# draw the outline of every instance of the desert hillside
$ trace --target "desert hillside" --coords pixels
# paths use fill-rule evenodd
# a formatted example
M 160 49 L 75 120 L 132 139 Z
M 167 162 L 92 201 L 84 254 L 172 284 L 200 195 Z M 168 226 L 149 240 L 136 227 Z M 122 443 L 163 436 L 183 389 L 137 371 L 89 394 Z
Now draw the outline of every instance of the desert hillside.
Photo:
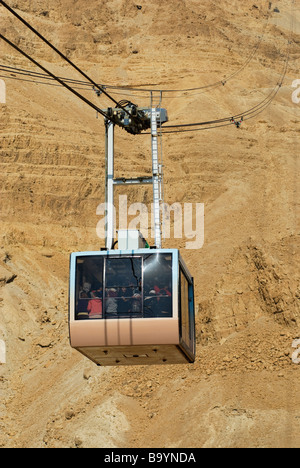
M 22 75 L 0 71 L 6 87 L 6 103 L 0 105 L 0 339 L 6 344 L 6 364 L 0 364 L 0 448 L 181 447 L 300 447 L 300 366 L 292 357 L 294 341 L 300 338 L 299 207 L 299 111 L 296 87 L 300 88 L 299 50 L 300 38 L 300 17 L 298 1 L 178 0 L 89 0 L 8 0 L 9 5 L 98 83 L 104 84 L 116 101 L 127 99 L 141 106 L 150 106 L 150 88 L 156 100 L 162 92 L 162 106 L 168 109 L 169 125 L 209 121 L 242 113 L 256 107 L 281 83 L 279 91 L 267 107 L 243 122 L 239 130 L 235 125 L 180 133 L 167 133 L 163 136 L 164 190 L 166 203 L 205 203 L 205 241 L 202 249 L 185 250 L 187 239 L 165 239 L 164 247 L 179 248 L 194 278 L 197 310 L 197 357 L 194 365 L 100 368 L 69 347 L 68 331 L 68 285 L 70 252 L 104 248 L 104 240 L 97 237 L 97 206 L 104 201 L 105 139 L 103 118 L 66 89 Z M 76 80 L 84 79 L 12 15 L 0 5 L 0 32 L 56 75 Z M 116 172 L 120 177 L 151 173 L 151 143 L 149 135 L 134 136 L 116 128 Z M 42 72 L 0 39 L 0 70 L 3 66 Z M 97 97 L 91 89 L 79 90 L 103 110 L 112 104 L 106 96 Z M 149 189 L 128 193 L 130 202 L 152 203 Z

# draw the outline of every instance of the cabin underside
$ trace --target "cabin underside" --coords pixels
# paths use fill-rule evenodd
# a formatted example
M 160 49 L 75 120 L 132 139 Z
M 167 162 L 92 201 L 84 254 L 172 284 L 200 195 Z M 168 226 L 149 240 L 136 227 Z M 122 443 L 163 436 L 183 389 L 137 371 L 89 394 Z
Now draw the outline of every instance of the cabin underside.
M 100 366 L 137 365 L 145 365 L 176 364 L 185 364 L 194 361 L 177 345 L 159 345 L 155 346 L 145 345 L 139 345 L 135 346 L 125 346 L 103 347 L 81 347 L 76 349 L 95 363 Z

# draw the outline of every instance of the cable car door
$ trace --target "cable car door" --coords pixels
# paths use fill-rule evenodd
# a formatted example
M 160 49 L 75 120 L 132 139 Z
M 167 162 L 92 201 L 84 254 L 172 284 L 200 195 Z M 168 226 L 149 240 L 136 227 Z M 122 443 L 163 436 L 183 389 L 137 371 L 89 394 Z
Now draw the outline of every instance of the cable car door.
M 186 276 L 182 269 L 180 267 L 180 282 L 179 280 L 180 288 L 180 334 L 183 346 L 193 355 L 195 354 L 195 324 L 194 301 L 194 292 L 193 281 L 189 281 Z

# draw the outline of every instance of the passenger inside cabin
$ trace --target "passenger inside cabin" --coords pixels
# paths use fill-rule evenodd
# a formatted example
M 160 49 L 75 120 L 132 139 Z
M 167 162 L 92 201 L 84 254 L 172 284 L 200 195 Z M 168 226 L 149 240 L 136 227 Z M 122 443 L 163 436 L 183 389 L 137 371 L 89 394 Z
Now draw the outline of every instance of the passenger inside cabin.
M 114 288 L 106 288 L 106 295 L 105 306 L 106 310 L 105 311 L 108 317 L 117 317 L 118 309 L 117 299 L 116 298 L 117 294 L 117 290 Z
M 97 288 L 91 291 L 91 296 L 94 298 L 102 298 L 103 296 L 103 289 L 101 284 L 100 284 L 96 287 Z
M 77 279 L 76 320 L 112 318 L 172 317 L 172 257 L 168 255 L 149 254 L 142 259 L 137 257 L 129 258 L 110 258 L 106 259 L 89 257 L 77 259 Z
M 81 299 L 85 298 L 84 299 L 92 297 L 91 294 L 91 284 L 87 282 L 85 282 L 79 294 L 79 298 Z
M 132 294 L 132 289 L 130 288 L 122 287 L 119 292 L 120 298 L 119 302 L 121 310 L 126 314 L 129 314 L 130 310 Z
M 166 285 L 162 288 L 159 288 L 159 286 L 155 284 L 154 289 L 157 295 L 162 296 L 167 296 L 171 297 L 171 291 L 170 293 L 169 289 L 168 285 Z
M 150 290 L 149 294 L 148 301 L 146 302 L 148 310 L 152 316 L 157 316 L 155 317 L 163 316 L 167 317 L 172 315 L 172 303 L 171 299 L 172 295 L 170 291 L 171 287 L 170 289 L 167 284 L 161 288 L 157 284 Z
M 91 295 L 92 299 L 90 299 L 88 303 L 87 310 L 89 314 L 89 319 L 101 319 L 102 317 L 102 297 L 103 291 L 101 285 L 98 285 L 98 286 L 95 290 L 91 291 Z
M 92 296 L 91 293 L 91 284 L 87 282 L 85 282 L 79 293 L 79 298 L 77 308 L 77 319 L 80 320 L 85 320 L 89 319 L 88 304 Z
M 77 278 L 76 309 L 76 320 L 100 319 L 103 318 L 103 286 L 102 282 L 103 274 L 103 258 L 82 257 L 77 258 L 77 265 L 76 274 Z

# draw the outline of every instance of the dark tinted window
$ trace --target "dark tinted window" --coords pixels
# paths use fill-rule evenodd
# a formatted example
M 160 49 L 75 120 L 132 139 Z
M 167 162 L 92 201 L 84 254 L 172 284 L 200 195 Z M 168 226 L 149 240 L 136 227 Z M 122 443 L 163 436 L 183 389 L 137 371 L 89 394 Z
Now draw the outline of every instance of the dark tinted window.
M 76 268 L 76 320 L 82 320 L 112 318 L 172 317 L 172 254 L 164 254 L 152 253 L 143 256 L 106 258 L 105 256 L 78 257 Z
M 132 257 L 130 258 L 112 258 L 106 260 L 105 285 L 105 313 L 107 318 L 128 317 L 142 317 L 142 257 Z
M 162 254 L 154 253 L 144 257 L 143 268 L 144 278 L 144 317 L 172 317 L 172 254 Z

